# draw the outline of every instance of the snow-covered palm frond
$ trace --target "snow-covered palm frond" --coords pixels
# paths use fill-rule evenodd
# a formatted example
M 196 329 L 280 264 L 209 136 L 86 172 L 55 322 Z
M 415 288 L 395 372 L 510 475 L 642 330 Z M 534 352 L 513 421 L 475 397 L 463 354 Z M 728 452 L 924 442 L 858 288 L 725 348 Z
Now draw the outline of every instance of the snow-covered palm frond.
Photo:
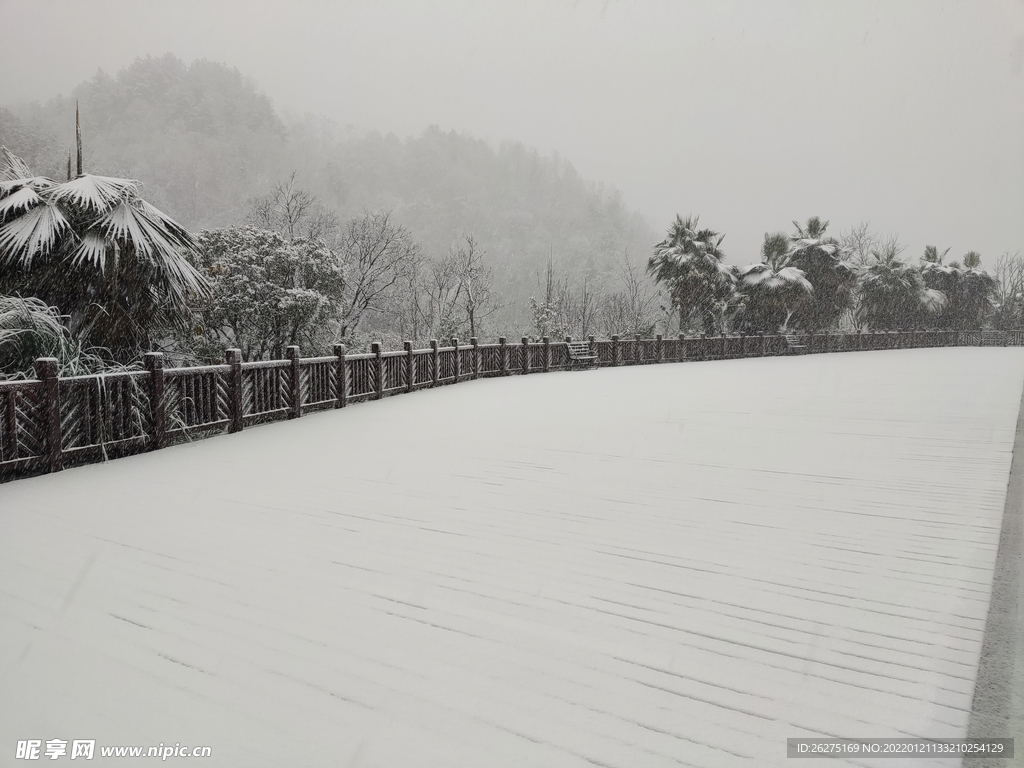
M 136 196 L 141 186 L 140 182 L 133 180 L 99 176 L 86 174 L 56 186 L 51 193 L 52 199 L 57 202 L 71 205 L 84 211 L 98 213 L 108 210 L 122 200 Z
M 33 176 L 27 165 L 17 156 L 12 153 L 4 146 L 0 146 L 0 181 L 12 181 L 27 178 Z
M 806 238 L 793 239 L 790 246 L 790 252 L 791 256 L 807 252 L 815 251 L 819 251 L 830 256 L 836 256 L 839 250 L 838 244 L 824 241 L 817 238 Z
M 16 215 L 43 202 L 42 198 L 37 191 L 29 186 L 21 186 L 5 196 L 0 197 L 0 222 L 11 216 Z
M 741 281 L 742 287 L 757 287 L 770 292 L 776 292 L 786 290 L 796 290 L 809 294 L 813 293 L 813 288 L 804 271 L 795 267 L 786 267 L 776 271 L 769 264 L 756 264 L 745 268 Z
M 923 291 L 921 297 L 921 303 L 926 312 L 930 314 L 936 314 L 940 312 L 947 306 L 948 302 L 947 296 L 941 291 L 929 288 Z
M 56 186 L 58 183 L 46 177 L 38 177 L 21 178 L 9 180 L 0 181 L 0 198 L 3 198 L 18 191 L 19 190 L 26 187 L 34 190 L 41 195 Z
M 116 243 L 123 247 L 130 247 L 139 257 L 148 262 L 168 278 L 176 293 L 199 292 L 205 283 L 202 277 L 179 253 L 193 248 L 190 236 L 178 225 L 152 206 L 138 206 L 127 200 L 123 200 L 98 218 L 90 229 L 88 234 L 101 235 L 107 243 Z M 90 246 L 87 250 L 79 249 L 76 259 L 98 256 L 96 246 Z
M 36 206 L 0 225 L 0 263 L 11 262 L 27 267 L 37 255 L 49 253 L 61 239 L 69 235 L 74 236 L 69 221 L 58 207 L 43 201 Z

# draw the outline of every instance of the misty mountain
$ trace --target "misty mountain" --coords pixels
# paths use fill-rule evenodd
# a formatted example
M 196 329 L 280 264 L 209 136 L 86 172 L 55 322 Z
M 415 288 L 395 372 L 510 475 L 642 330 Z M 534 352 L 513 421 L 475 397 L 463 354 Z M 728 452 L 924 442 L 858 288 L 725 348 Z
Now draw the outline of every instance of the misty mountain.
M 627 252 L 634 263 L 644 262 L 658 235 L 640 215 L 627 209 L 616 190 L 580 178 L 569 161 L 511 142 L 498 146 L 432 125 L 417 137 L 404 138 L 346 127 L 320 117 L 286 120 L 253 82 L 227 65 L 203 60 L 188 65 L 171 55 L 139 59 L 113 76 L 100 72 L 65 95 L 44 102 L 0 107 L 0 142 L 24 158 L 36 172 L 63 179 L 69 150 L 74 146 L 75 101 L 80 105 L 86 171 L 142 180 L 147 199 L 194 231 L 243 223 L 252 197 L 262 195 L 295 172 L 297 185 L 310 191 L 344 220 L 368 210 L 392 209 L 396 221 L 409 229 L 428 257 L 441 257 L 462 234 L 473 234 L 485 250 L 504 297 L 524 310 L 529 294 L 538 292 L 538 275 L 551 257 L 558 273 L 602 277 Z

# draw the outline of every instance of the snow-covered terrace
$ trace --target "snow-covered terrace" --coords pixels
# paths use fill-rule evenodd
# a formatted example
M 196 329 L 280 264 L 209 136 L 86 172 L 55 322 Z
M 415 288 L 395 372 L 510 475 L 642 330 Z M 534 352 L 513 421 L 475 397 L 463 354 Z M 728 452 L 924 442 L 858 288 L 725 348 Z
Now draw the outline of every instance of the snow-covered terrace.
M 9 764 L 18 739 L 95 739 L 98 745 L 210 745 L 209 766 L 787 766 L 786 737 L 965 736 L 986 622 L 1024 373 L 1024 349 L 951 348 L 646 366 L 467 382 L 0 486 L 0 763 Z

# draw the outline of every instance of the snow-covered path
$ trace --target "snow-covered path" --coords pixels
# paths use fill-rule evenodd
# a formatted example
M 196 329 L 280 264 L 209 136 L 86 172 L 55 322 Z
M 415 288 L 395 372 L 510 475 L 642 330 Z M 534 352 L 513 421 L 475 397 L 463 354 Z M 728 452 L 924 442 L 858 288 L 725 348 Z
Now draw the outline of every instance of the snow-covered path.
M 788 737 L 965 736 L 985 620 L 1024 372 L 1024 349 L 973 348 L 819 355 L 550 374 L 465 383 L 0 486 L 0 763 L 8 764 L 19 739 L 96 739 L 98 745 L 210 745 L 213 757 L 194 762 L 211 766 L 782 766 Z

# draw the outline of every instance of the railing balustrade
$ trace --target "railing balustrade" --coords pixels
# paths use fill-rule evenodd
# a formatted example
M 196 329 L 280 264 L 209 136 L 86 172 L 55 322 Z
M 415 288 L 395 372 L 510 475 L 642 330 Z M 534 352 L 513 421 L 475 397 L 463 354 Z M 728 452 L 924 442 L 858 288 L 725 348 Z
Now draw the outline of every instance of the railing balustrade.
M 242 362 L 239 350 L 228 350 L 226 364 L 165 369 L 159 352 L 145 355 L 145 370 L 59 378 L 56 359 L 44 358 L 35 363 L 37 379 L 0 381 L 0 481 L 155 449 L 211 432 L 236 432 L 254 425 L 419 389 L 480 378 L 570 369 L 568 342 L 551 339 L 510 341 L 502 337 L 496 344 L 481 344 L 474 338 L 467 344 L 453 338 L 445 347 L 432 340 L 428 349 L 415 349 L 406 341 L 402 350 L 385 351 L 375 342 L 369 354 L 347 354 L 343 346 L 335 346 L 333 355 L 301 359 L 298 347 L 288 347 L 285 360 Z M 744 335 L 679 337 L 588 339 L 598 367 L 635 365 L 785 355 L 791 350 L 781 335 Z M 934 331 L 795 334 L 809 353 L 868 351 L 947 346 L 1024 346 L 1024 331 Z

